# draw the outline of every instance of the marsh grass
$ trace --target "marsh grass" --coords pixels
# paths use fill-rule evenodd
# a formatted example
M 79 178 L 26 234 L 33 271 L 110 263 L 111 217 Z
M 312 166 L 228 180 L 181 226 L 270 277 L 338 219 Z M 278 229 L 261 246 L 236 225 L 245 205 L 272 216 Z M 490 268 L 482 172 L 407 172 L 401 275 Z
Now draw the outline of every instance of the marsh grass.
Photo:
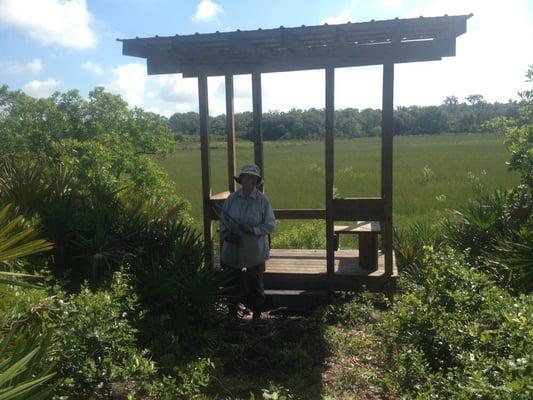
M 394 222 L 398 228 L 414 222 L 431 222 L 447 209 L 456 209 L 473 196 L 472 185 L 490 191 L 497 187 L 508 188 L 518 183 L 518 175 L 508 171 L 506 164 L 508 153 L 504 145 L 502 136 L 493 134 L 438 134 L 440 135 L 398 136 L 394 138 Z M 275 208 L 324 208 L 324 141 L 302 141 L 265 142 L 265 192 Z M 345 197 L 380 196 L 380 138 L 358 138 L 354 139 L 336 139 L 335 144 L 335 185 L 338 195 Z M 198 143 L 189 143 L 185 145 L 177 144 L 177 149 L 170 157 L 158 161 L 165 169 L 176 184 L 177 192 L 191 202 L 193 215 L 200 227 L 202 214 L 200 152 Z M 216 143 L 211 150 L 213 194 L 227 189 L 227 167 L 225 143 Z M 253 161 L 253 144 L 245 141 L 237 141 L 237 168 Z M 283 221 L 276 234 L 289 230 L 303 221 Z M 426 171 L 424 182 L 420 180 L 424 170 Z

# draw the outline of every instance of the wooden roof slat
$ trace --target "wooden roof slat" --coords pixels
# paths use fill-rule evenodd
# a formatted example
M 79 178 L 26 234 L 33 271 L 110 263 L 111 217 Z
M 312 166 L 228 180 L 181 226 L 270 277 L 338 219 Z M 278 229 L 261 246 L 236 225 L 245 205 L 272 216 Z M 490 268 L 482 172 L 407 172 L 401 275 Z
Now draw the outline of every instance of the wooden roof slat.
M 281 31 L 297 36 L 300 35 L 308 37 L 321 37 L 335 35 L 338 29 L 345 33 L 361 33 L 370 32 L 374 34 L 392 32 L 400 29 L 406 34 L 418 34 L 422 33 L 427 34 L 441 28 L 443 24 L 448 25 L 455 19 L 460 18 L 462 22 L 470 16 L 457 16 L 449 17 L 445 17 L 437 17 L 393 20 L 343 24 L 337 25 L 325 25 L 305 27 L 268 29 L 252 31 L 241 31 L 179 36 L 156 37 L 136 39 L 125 39 L 121 41 L 134 41 L 151 45 L 155 43 L 160 43 L 162 44 L 174 41 L 186 42 L 197 45 L 222 41 L 232 37 L 245 37 L 252 43 L 256 42 L 276 40 L 279 42 L 279 35 Z
M 422 54 L 416 54 L 409 50 L 412 46 L 401 46 L 396 48 L 407 50 L 406 57 L 397 57 L 399 62 L 405 62 L 437 59 L 455 54 L 448 49 L 455 48 L 455 38 L 466 31 L 466 21 L 471 15 L 404 19 L 290 28 L 261 29 L 253 31 L 242 31 L 176 36 L 127 39 L 123 40 L 123 54 L 147 59 L 149 73 L 183 73 L 189 76 L 194 76 L 201 71 L 208 74 L 221 74 L 250 73 L 254 70 L 277 71 L 322 68 L 326 57 L 328 65 L 350 66 L 379 64 L 391 56 L 391 43 L 407 43 L 411 41 L 432 41 L 449 44 L 440 47 L 442 51 L 439 55 L 439 46 L 425 45 L 418 46 Z M 372 50 L 366 48 L 374 46 Z

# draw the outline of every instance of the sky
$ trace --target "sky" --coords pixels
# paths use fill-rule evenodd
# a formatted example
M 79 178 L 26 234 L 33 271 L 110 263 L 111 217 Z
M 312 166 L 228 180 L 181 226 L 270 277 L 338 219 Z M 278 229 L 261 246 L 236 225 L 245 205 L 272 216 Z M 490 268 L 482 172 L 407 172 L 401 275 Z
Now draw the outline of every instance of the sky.
M 395 67 L 395 106 L 440 105 L 446 96 L 453 95 L 462 100 L 470 94 L 482 94 L 486 100 L 503 102 L 517 98 L 517 92 L 526 88 L 524 73 L 533 62 L 533 0 L 233 0 L 0 0 L 0 83 L 36 97 L 45 97 L 56 91 L 79 90 L 84 97 L 96 86 L 103 86 L 112 92 L 122 95 L 129 104 L 168 116 L 175 112 L 198 111 L 197 83 L 195 78 L 182 78 L 180 74 L 147 76 L 145 60 L 121 55 L 122 45 L 115 39 L 226 31 L 296 26 L 353 22 L 424 16 L 475 14 L 467 21 L 467 33 L 458 38 L 456 56 L 437 61 L 403 64 Z M 324 107 L 324 71 L 312 71 L 262 74 L 263 111 L 317 108 Z M 382 70 L 380 66 L 336 69 L 335 108 L 381 108 Z M 248 74 L 235 77 L 235 112 L 251 111 L 251 78 Z M 211 116 L 225 112 L 223 77 L 209 77 L 209 109 Z

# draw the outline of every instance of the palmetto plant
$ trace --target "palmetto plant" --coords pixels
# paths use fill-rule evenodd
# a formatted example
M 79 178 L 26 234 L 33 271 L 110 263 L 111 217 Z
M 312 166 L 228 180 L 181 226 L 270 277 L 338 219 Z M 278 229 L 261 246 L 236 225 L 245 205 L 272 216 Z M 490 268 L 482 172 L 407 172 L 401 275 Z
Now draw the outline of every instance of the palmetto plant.
M 53 247 L 53 244 L 43 239 L 35 239 L 36 231 L 34 226 L 22 227 L 24 219 L 23 215 L 12 216 L 11 212 L 12 206 L 7 205 L 0 209 L 0 283 L 25 285 L 24 278 L 31 278 L 33 275 L 12 271 L 12 266 L 15 262 L 23 257 L 49 250 Z
M 426 274 L 424 263 L 422 261 L 422 256 L 424 252 L 424 247 L 429 246 L 436 248 L 442 245 L 442 236 L 437 226 L 420 223 L 415 223 L 404 229 L 394 229 L 393 234 L 395 253 L 397 257 L 399 266 L 401 273 L 413 282 L 421 282 Z
M 20 328 L 13 326 L 10 330 L 0 342 L 0 400 L 43 400 L 51 397 L 52 387 L 46 385 L 52 378 L 55 374 L 51 371 L 53 366 L 51 365 L 43 369 L 41 366 L 46 354 L 50 340 L 49 336 L 38 336 L 24 328 Z
M 51 366 L 43 368 L 42 363 L 49 344 L 49 336 L 36 333 L 24 326 L 14 323 L 7 332 L 0 332 L 3 337 L 0 341 L 0 400 L 38 400 L 50 398 L 51 389 L 47 384 L 54 375 L 51 371 Z M 34 226 L 23 226 L 24 218 L 20 215 L 12 215 L 10 204 L 0 208 L 0 294 L 3 298 L 13 292 L 6 290 L 7 285 L 34 286 L 27 280 L 35 276 L 18 272 L 13 270 L 17 261 L 24 257 L 51 249 L 53 245 L 45 240 L 35 238 L 36 230 Z
M 201 344 L 209 344 L 211 340 L 208 327 L 216 321 L 220 282 L 220 278 L 204 261 L 204 247 L 199 235 L 191 226 L 178 221 L 165 219 L 161 221 L 154 221 L 139 230 L 143 236 L 140 240 L 143 246 L 133 264 L 133 273 L 140 302 L 147 311 L 143 322 L 145 339 L 152 341 L 154 335 L 160 336 L 163 331 L 177 338 L 181 346 L 197 347 Z M 165 352 L 163 341 L 158 340 L 153 350 L 156 354 Z
M 495 246 L 487 252 L 483 252 L 487 260 L 487 268 L 491 269 L 492 274 L 506 285 L 511 287 L 520 292 L 531 293 L 533 290 L 533 217 L 530 217 L 528 222 L 510 238 L 501 238 Z

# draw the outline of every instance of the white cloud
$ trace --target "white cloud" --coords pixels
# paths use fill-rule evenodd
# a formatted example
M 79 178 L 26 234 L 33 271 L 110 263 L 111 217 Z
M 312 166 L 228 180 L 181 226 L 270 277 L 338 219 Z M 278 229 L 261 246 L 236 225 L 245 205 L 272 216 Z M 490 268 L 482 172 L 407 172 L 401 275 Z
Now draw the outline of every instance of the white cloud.
M 82 63 L 82 68 L 87 71 L 94 75 L 96 75 L 98 76 L 103 74 L 103 69 L 99 64 L 91 62 L 92 61 L 88 61 L 83 64 Z
M 526 0 L 517 0 L 506 2 L 504 7 L 499 1 L 471 0 L 467 2 L 460 0 L 434 0 L 424 4 L 422 8 L 414 9 L 410 12 L 411 16 L 436 16 L 446 14 L 453 15 L 473 13 L 473 17 L 467 21 L 467 32 L 457 38 L 457 49 L 455 57 L 445 58 L 441 61 L 401 65 L 397 67 L 395 100 L 397 104 L 438 104 L 448 95 L 455 95 L 462 99 L 466 96 L 476 93 L 482 94 L 489 101 L 506 101 L 511 98 L 516 98 L 517 91 L 524 88 L 524 72 L 533 61 L 533 15 L 532 4 Z
M 29 82 L 23 86 L 23 91 L 27 94 L 34 97 L 41 98 L 50 96 L 60 86 L 60 82 L 52 78 L 43 81 L 33 80 Z
M 131 63 L 119 65 L 111 70 L 111 80 L 107 83 L 102 85 L 108 90 L 113 93 L 119 94 L 128 102 L 130 106 L 138 106 L 150 111 L 159 113 L 168 116 L 176 112 L 184 112 L 198 109 L 197 83 L 197 79 L 183 79 L 179 74 L 171 75 L 156 75 L 148 76 L 146 70 L 145 64 L 140 62 L 133 62 Z
M 395 105 L 425 105 L 440 104 L 447 95 L 455 95 L 461 99 L 471 94 L 480 93 L 489 101 L 499 101 L 504 102 L 511 98 L 516 98 L 516 92 L 525 87 L 523 75 L 528 65 L 533 63 L 533 4 L 527 0 L 514 0 L 506 3 L 504 8 L 500 2 L 481 0 L 431 0 L 423 3 L 423 7 L 404 10 L 404 17 L 454 15 L 474 13 L 474 16 L 467 21 L 467 32 L 457 38 L 457 46 L 456 57 L 444 57 L 441 61 L 399 64 L 395 67 Z M 336 107 L 381 107 L 381 66 L 337 69 L 336 80 Z M 295 77 L 293 84 L 297 85 L 289 91 L 301 90 L 304 94 L 301 101 L 304 105 L 311 100 L 305 84 L 298 84 L 299 78 Z M 345 9 L 338 17 L 331 17 L 331 23 L 342 22 L 343 17 L 347 18 L 349 9 Z M 397 0 L 382 0 L 392 4 Z M 388 16 L 386 9 L 379 11 Z
M 346 10 L 342 10 L 338 16 L 330 16 L 326 17 L 320 21 L 320 24 L 339 24 L 346 23 L 352 21 L 353 17 L 351 11 L 348 9 L 344 9 Z
M 119 94 L 132 106 L 143 106 L 144 104 L 145 88 L 147 79 L 146 68 L 143 64 L 133 62 L 117 66 L 111 71 L 112 79 L 109 84 L 105 85 L 109 91 Z
M 352 13 L 355 8 L 356 0 L 351 0 L 349 6 L 341 11 L 337 16 L 328 16 L 324 18 L 320 21 L 320 24 L 340 24 L 350 22 L 354 20 L 354 18 Z
M 34 59 L 31 61 L 26 63 L 22 63 L 15 61 L 10 60 L 4 61 L 0 60 L 0 73 L 5 74 L 15 75 L 30 74 L 37 74 L 42 71 L 43 67 L 40 59 Z
M 42 44 L 55 44 L 65 47 L 79 49 L 94 47 L 96 43 L 96 37 L 90 26 L 91 16 L 87 7 L 86 0 L 0 0 L 0 25 L 12 27 L 22 31 Z
M 533 13 L 529 12 L 527 0 L 515 0 L 502 9 L 496 3 L 479 0 L 472 0 L 465 5 L 461 0 L 432 1 L 422 9 L 411 10 L 407 15 L 418 15 L 433 16 L 447 13 L 451 15 L 474 12 L 474 16 L 468 22 L 467 33 L 457 38 L 457 55 L 440 61 L 400 64 L 395 67 L 395 106 L 440 104 L 447 95 L 456 95 L 461 99 L 473 93 L 481 93 L 488 101 L 505 101 L 510 98 L 516 98 L 516 92 L 524 88 L 523 75 L 528 64 L 533 63 Z M 168 116 L 175 112 L 198 111 L 197 82 L 196 78 L 183 78 L 178 74 L 146 77 L 145 65 L 140 63 L 133 67 L 118 66 L 115 70 L 112 86 L 129 100 L 134 99 L 136 104 Z M 324 79 L 324 70 L 262 74 L 263 111 L 297 108 L 304 109 L 312 107 L 323 108 L 325 100 Z M 335 108 L 381 108 L 382 82 L 382 66 L 338 68 L 335 73 Z M 251 85 L 251 75 L 237 75 L 234 80 L 235 106 L 236 112 L 252 110 Z M 211 116 L 225 112 L 225 97 L 223 77 L 209 77 L 209 107 Z
M 183 78 L 180 73 L 172 75 L 163 75 L 148 77 L 147 103 L 160 109 L 164 115 L 168 116 L 176 112 L 198 111 L 198 83 L 196 78 Z M 208 77 L 208 97 L 209 111 L 210 115 L 217 115 L 224 112 L 225 108 L 224 81 L 224 77 Z
M 195 22 L 209 22 L 213 20 L 220 14 L 223 12 L 223 8 L 218 4 L 211 0 L 203 0 L 198 4 L 196 12 L 191 19 Z
M 166 102 L 173 103 L 178 107 L 182 104 L 189 104 L 197 98 L 198 92 L 197 83 L 196 79 L 184 79 L 178 75 L 160 75 L 154 77 L 156 90 L 153 94 L 153 98 L 161 100 Z

